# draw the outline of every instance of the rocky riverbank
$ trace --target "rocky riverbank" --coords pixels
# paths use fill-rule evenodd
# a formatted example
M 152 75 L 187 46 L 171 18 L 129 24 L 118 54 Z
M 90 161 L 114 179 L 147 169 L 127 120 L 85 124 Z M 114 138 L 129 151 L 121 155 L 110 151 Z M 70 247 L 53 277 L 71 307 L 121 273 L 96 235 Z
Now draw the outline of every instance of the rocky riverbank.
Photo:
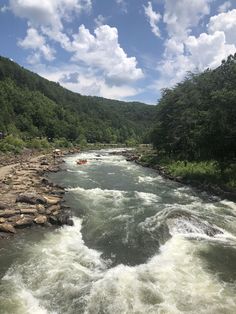
M 35 225 L 49 226 L 54 225 L 72 224 L 70 209 L 64 205 L 63 198 L 65 192 L 63 188 L 50 182 L 46 177 L 46 173 L 59 171 L 63 160 L 63 155 L 70 153 L 75 153 L 76 151 L 65 151 L 55 158 L 52 153 L 50 154 L 25 158 L 20 159 L 17 163 L 11 164 L 0 168 L 0 238 L 6 238 L 11 234 L 15 234 L 19 228 L 31 227 Z

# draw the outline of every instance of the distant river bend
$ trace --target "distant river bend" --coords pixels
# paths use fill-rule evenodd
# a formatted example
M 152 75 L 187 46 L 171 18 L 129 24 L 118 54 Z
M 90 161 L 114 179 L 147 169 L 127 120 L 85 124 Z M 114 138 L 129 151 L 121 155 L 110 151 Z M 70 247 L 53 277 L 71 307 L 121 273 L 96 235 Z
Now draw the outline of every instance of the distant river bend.
M 51 176 L 54 182 L 64 185 L 67 189 L 66 201 L 73 209 L 74 226 L 68 226 L 55 230 L 24 230 L 20 236 L 3 244 L 0 250 L 1 281 L 0 288 L 0 314 L 23 314 L 27 313 L 42 314 L 125 314 L 162 313 L 173 314 L 183 313 L 236 314 L 236 203 L 220 200 L 203 193 L 198 195 L 191 188 L 163 179 L 154 171 L 126 161 L 122 156 L 112 155 L 110 150 L 88 152 L 66 158 L 66 169 Z M 87 164 L 78 166 L 75 161 L 79 158 L 88 160 Z

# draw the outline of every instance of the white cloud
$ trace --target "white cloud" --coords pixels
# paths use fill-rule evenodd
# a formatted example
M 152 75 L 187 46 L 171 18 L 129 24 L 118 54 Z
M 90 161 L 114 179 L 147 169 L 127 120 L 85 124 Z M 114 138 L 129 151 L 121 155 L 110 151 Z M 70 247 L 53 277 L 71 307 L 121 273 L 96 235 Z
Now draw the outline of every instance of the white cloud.
M 140 89 L 133 87 L 124 84 L 119 86 L 107 84 L 106 80 L 101 76 L 97 74 L 91 69 L 81 66 L 75 63 L 75 64 L 66 65 L 59 68 L 48 67 L 50 68 L 37 69 L 37 72 L 44 77 L 50 80 L 60 82 L 61 85 L 70 90 L 86 95 L 95 95 L 108 98 L 124 100 L 127 97 L 131 97 L 137 95 L 142 91 Z
M 191 32 L 191 27 L 197 26 L 200 20 L 206 15 L 210 14 L 210 8 L 209 4 L 212 0 L 165 0 L 165 11 L 163 19 L 167 26 L 167 31 L 168 29 L 169 36 L 174 36 L 179 38 L 183 38 Z
M 190 36 L 186 42 L 186 48 L 190 54 L 189 58 L 195 66 L 201 71 L 207 68 L 214 68 L 220 65 L 221 61 L 229 55 L 234 53 L 236 46 L 232 45 L 226 43 L 226 38 L 224 32 L 216 31 L 215 33 L 211 34 L 202 33 L 197 39 L 195 36 Z
M 73 36 L 72 48 L 74 51 L 73 61 L 77 61 L 82 62 L 89 67 L 93 67 L 101 71 L 105 77 L 107 81 L 109 81 L 113 84 L 119 85 L 125 83 L 138 80 L 143 77 L 143 73 L 141 69 L 137 67 L 137 62 L 135 57 L 128 57 L 124 50 L 120 46 L 118 40 L 118 32 L 116 28 L 111 27 L 108 25 L 102 25 L 94 30 L 95 35 L 91 34 L 89 30 L 83 25 L 81 25 L 77 34 Z
M 117 5 L 120 7 L 122 12 L 127 14 L 128 12 L 128 7 L 127 9 L 128 6 L 126 1 L 124 0 L 116 0 Z
M 105 23 L 107 19 L 107 18 L 100 14 L 101 15 L 96 16 L 98 17 L 94 19 L 94 21 L 97 27 L 102 25 L 105 24 Z
M 161 37 L 160 28 L 159 30 L 158 22 L 159 22 L 161 18 L 161 14 L 158 14 L 160 13 L 154 11 L 152 7 L 152 3 L 150 2 L 148 2 L 148 5 L 144 7 L 145 14 L 148 20 L 151 27 L 152 32 L 158 37 Z
M 236 44 L 236 9 L 223 13 L 221 13 L 215 16 L 212 16 L 208 25 L 208 29 L 210 34 L 214 34 L 215 32 L 220 31 L 224 32 L 226 38 L 226 42 L 232 44 Z
M 67 20 L 71 18 L 73 14 L 78 14 L 84 10 L 90 10 L 92 5 L 91 0 L 43 0 L 39 1 L 31 0 L 10 0 L 10 7 L 14 14 L 22 18 L 26 18 L 33 26 L 50 26 L 51 28 L 60 30 L 63 29 L 63 25 L 62 21 Z
M 74 17 L 83 11 L 90 11 L 92 4 L 92 0 L 10 0 L 10 10 L 17 16 L 26 19 L 28 24 L 28 30 L 25 38 L 18 41 L 18 45 L 22 48 L 32 50 L 27 60 L 37 72 L 50 79 L 56 81 L 60 81 L 63 86 L 70 89 L 83 94 L 94 95 L 121 99 L 129 96 L 133 96 L 139 93 L 139 89 L 135 87 L 135 82 L 144 77 L 143 71 L 139 68 L 135 57 L 129 57 L 119 44 L 118 33 L 117 29 L 108 25 L 103 25 L 106 18 L 100 14 L 94 21 L 97 25 L 93 34 L 81 24 L 77 33 L 71 33 L 64 27 L 65 23 L 71 22 Z M 50 46 L 56 43 L 60 44 L 62 49 L 69 54 L 71 58 L 70 62 L 71 66 L 57 69 L 49 67 L 39 71 L 39 67 L 42 66 L 42 58 L 50 61 L 54 59 L 55 50 Z M 117 0 L 117 4 L 121 7 L 124 12 L 127 8 L 127 3 L 122 0 Z
M 219 6 L 218 11 L 219 13 L 226 12 L 230 9 L 232 5 L 230 1 L 227 1 L 225 2 L 221 5 Z
M 165 51 L 165 55 L 166 57 L 171 56 L 182 54 L 184 53 L 184 43 L 180 41 L 174 37 L 171 38 L 166 40 L 165 43 L 165 47 L 166 47 Z
M 44 57 L 47 61 L 51 61 L 55 58 L 54 56 L 55 52 L 46 42 L 45 38 L 41 35 L 39 34 L 37 30 L 33 28 L 29 28 L 27 31 L 27 35 L 26 36 L 23 40 L 19 40 L 18 43 L 19 46 L 25 49 L 29 49 L 34 50 L 34 54 L 32 54 L 28 60 L 31 63 L 35 63 L 40 61 L 40 56 Z
M 215 16 L 210 17 L 209 22 L 205 33 L 202 33 L 198 36 L 194 36 L 190 34 L 191 29 L 187 27 L 183 28 L 183 35 L 180 39 L 179 34 L 175 34 L 176 29 L 172 32 L 170 32 L 170 37 L 165 42 L 165 50 L 162 61 L 158 65 L 157 69 L 160 74 L 160 79 L 154 83 L 155 88 L 171 87 L 185 78 L 187 71 L 203 71 L 208 68 L 215 68 L 220 65 L 222 60 L 227 58 L 228 55 L 236 53 L 236 10 L 233 10 L 226 13 L 221 13 Z M 187 25 L 185 22 L 181 25 Z M 192 25 L 196 25 L 194 21 Z

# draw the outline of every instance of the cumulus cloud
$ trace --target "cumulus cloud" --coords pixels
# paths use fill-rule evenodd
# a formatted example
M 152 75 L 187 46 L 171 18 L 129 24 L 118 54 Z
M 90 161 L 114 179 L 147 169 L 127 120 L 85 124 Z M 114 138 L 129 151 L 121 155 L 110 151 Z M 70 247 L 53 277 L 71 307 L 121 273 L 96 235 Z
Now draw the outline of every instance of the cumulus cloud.
M 221 5 L 219 6 L 218 11 L 220 13 L 228 11 L 231 7 L 232 5 L 230 1 L 227 1 L 225 2 Z
M 217 31 L 212 34 L 201 33 L 198 38 L 194 36 L 189 37 L 185 44 L 187 49 L 190 54 L 189 58 L 198 69 L 202 71 L 208 67 L 213 68 L 217 67 L 226 56 L 235 52 L 235 46 L 233 45 L 227 44 L 226 39 L 224 32 Z
M 33 53 L 27 60 L 31 63 L 35 63 L 40 61 L 41 56 L 48 61 L 52 61 L 55 57 L 54 58 L 55 52 L 55 50 L 50 47 L 46 42 L 45 37 L 39 34 L 37 30 L 33 28 L 29 28 L 27 31 L 27 35 L 26 36 L 23 40 L 19 40 L 18 43 L 19 46 L 25 49 L 30 49 L 34 51 L 34 55 Z
M 166 2 L 164 17 L 169 35 L 165 42 L 165 51 L 163 55 L 162 61 L 158 63 L 157 68 L 161 78 L 155 82 L 151 87 L 159 88 L 169 87 L 174 85 L 184 79 L 188 71 L 194 72 L 197 71 L 203 71 L 208 68 L 215 68 L 220 65 L 222 60 L 227 58 L 228 55 L 236 53 L 236 9 L 216 15 L 209 18 L 209 22 L 206 28 L 206 32 L 202 33 L 198 36 L 191 35 L 192 27 L 198 25 L 202 15 L 210 11 L 206 1 L 206 6 L 198 9 L 198 3 L 196 9 L 194 17 L 193 5 L 197 5 L 195 1 L 191 1 L 192 5 L 188 5 L 182 1 L 175 1 L 176 6 L 171 8 L 167 5 L 174 2 L 170 0 L 165 0 Z M 181 24 L 176 26 L 171 21 L 178 21 L 181 15 L 183 19 Z M 182 13 L 180 9 L 181 5 L 186 7 Z M 169 14 L 172 9 L 173 13 Z
M 46 67 L 37 70 L 38 73 L 44 77 L 50 80 L 60 82 L 61 85 L 75 92 L 81 93 L 85 95 L 95 95 L 103 97 L 122 100 L 123 99 L 134 96 L 140 93 L 141 91 L 140 89 L 127 85 L 113 85 L 107 84 L 106 80 L 92 69 L 88 69 L 76 63 L 68 65 L 60 66 L 60 68 Z
M 39 1 L 31 0 L 10 0 L 10 8 L 16 16 L 27 19 L 31 25 L 36 26 L 49 26 L 56 29 L 63 29 L 63 20 L 67 20 L 71 18 L 73 14 L 78 14 L 84 10 L 90 10 L 92 5 L 91 0 L 59 0 L 55 1 L 49 0 L 43 0 Z
M 94 35 L 83 25 L 81 25 L 77 34 L 73 35 L 72 48 L 74 51 L 73 61 L 78 61 L 82 62 L 88 66 L 93 67 L 101 71 L 107 80 L 113 84 L 121 84 L 126 83 L 140 79 L 143 77 L 143 73 L 141 69 L 137 67 L 137 62 L 135 57 L 128 57 L 124 50 L 120 46 L 118 39 L 118 33 L 117 29 L 108 25 L 102 25 L 95 29 Z
M 191 28 L 198 25 L 199 21 L 206 15 L 210 14 L 210 6 L 209 4 L 212 0 L 165 0 L 165 11 L 163 19 L 167 26 L 167 31 L 168 29 L 169 36 L 174 36 L 179 38 L 183 38 L 191 32 Z
M 148 2 L 148 5 L 144 7 L 145 14 L 148 20 L 151 27 L 152 32 L 158 37 L 161 37 L 161 33 L 158 24 L 161 18 L 161 14 L 158 14 L 160 13 L 154 11 L 152 7 L 152 3 L 150 2 Z
M 226 38 L 226 42 L 232 44 L 236 44 L 236 9 L 223 13 L 221 13 L 215 16 L 211 17 L 208 25 L 208 29 L 210 34 L 214 34 L 215 32 L 220 31 L 224 32 Z
M 9 6 L 11 11 L 17 16 L 26 19 L 28 23 L 28 30 L 25 38 L 18 41 L 18 45 L 24 49 L 28 49 L 32 52 L 28 57 L 28 62 L 34 65 L 34 69 L 42 63 L 42 59 L 49 61 L 54 60 L 55 50 L 54 51 L 55 43 L 59 43 L 64 52 L 67 52 L 70 59 L 70 63 L 74 65 L 70 68 L 50 71 L 41 72 L 41 74 L 50 79 L 61 82 L 64 86 L 77 92 L 115 98 L 121 98 L 137 94 L 139 90 L 133 86 L 136 81 L 144 77 L 143 71 L 139 68 L 135 57 L 129 57 L 119 44 L 118 32 L 116 28 L 108 25 L 104 25 L 106 18 L 100 14 L 94 21 L 96 25 L 94 32 L 90 32 L 84 25 L 80 26 L 77 33 L 68 34 L 64 26 L 83 11 L 90 12 L 92 5 L 92 0 L 9 0 Z M 124 13 L 127 11 L 127 3 L 123 0 L 115 0 Z

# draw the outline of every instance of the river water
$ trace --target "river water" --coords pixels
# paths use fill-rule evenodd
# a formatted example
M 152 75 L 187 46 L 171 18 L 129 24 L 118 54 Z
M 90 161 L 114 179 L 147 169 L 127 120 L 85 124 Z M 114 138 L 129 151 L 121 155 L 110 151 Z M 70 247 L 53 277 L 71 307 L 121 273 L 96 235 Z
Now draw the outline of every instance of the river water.
M 163 179 L 154 171 L 126 161 L 122 156 L 112 155 L 110 151 L 103 150 L 83 153 L 79 155 L 66 158 L 65 170 L 51 176 L 52 180 L 67 187 L 66 201 L 73 209 L 74 226 L 65 226 L 59 229 L 51 229 L 23 230 L 15 240 L 2 242 L 0 249 L 0 314 L 6 314 L 57 314 L 67 314 L 82 313 L 89 314 L 194 313 L 215 314 L 236 313 L 236 203 L 220 200 L 203 193 L 198 193 L 188 187 Z M 78 158 L 89 160 L 86 165 L 75 165 Z

